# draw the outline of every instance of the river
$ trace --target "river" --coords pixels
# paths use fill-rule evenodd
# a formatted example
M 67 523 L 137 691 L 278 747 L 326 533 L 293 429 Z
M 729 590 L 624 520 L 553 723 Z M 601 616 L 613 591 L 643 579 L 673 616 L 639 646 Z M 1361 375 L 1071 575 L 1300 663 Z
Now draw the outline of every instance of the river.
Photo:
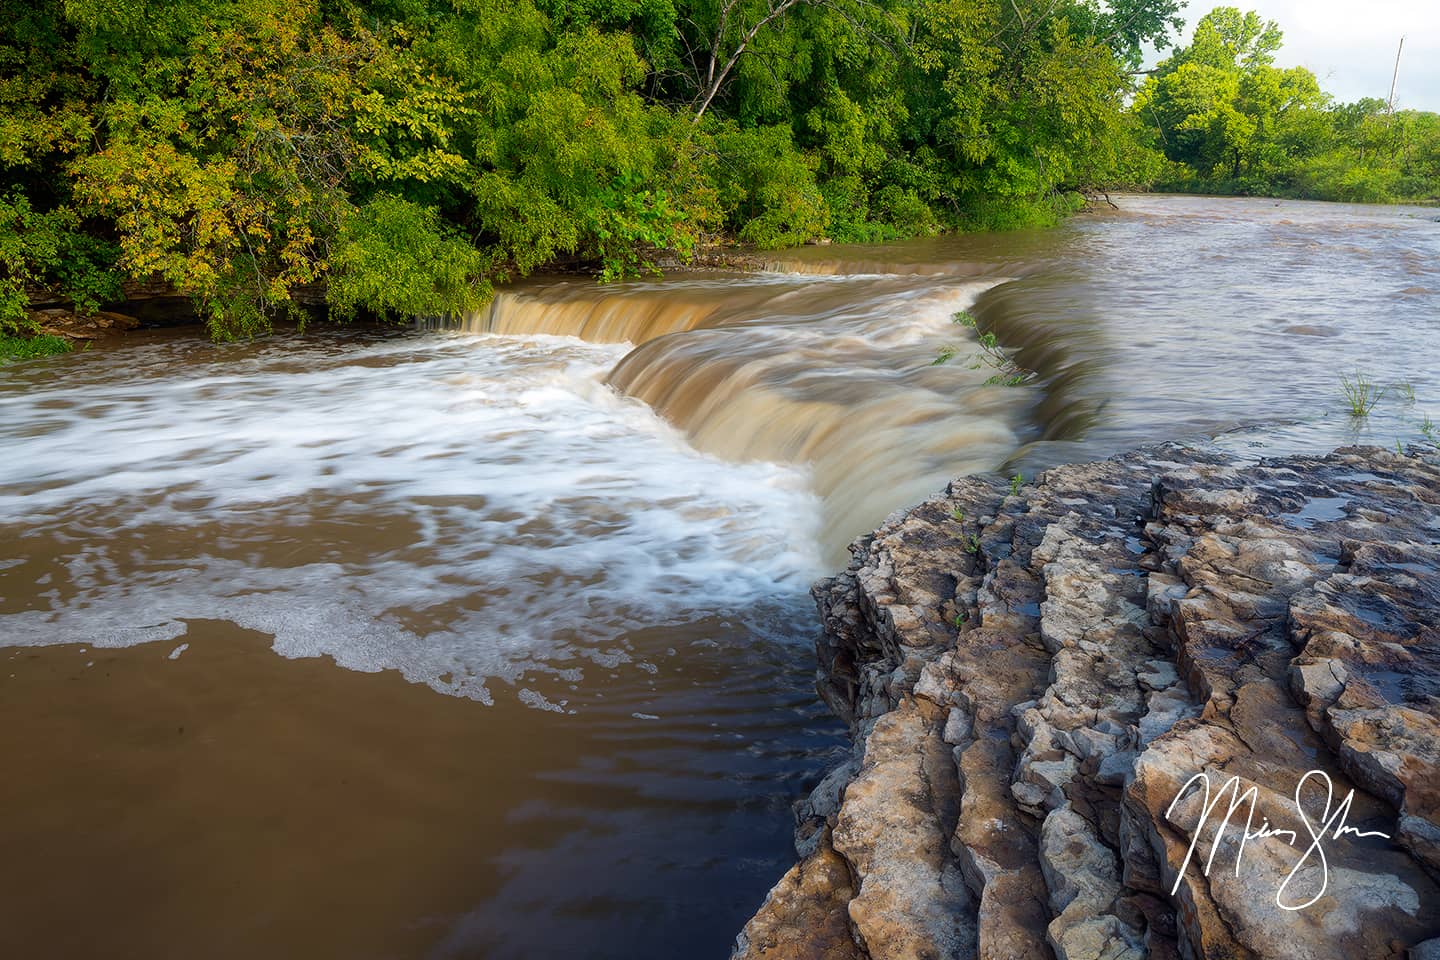
M 0 368 L 0 833 L 0 953 L 19 956 L 190 957 L 718 957 L 791 860 L 789 808 L 843 748 L 844 735 L 813 695 L 811 580 L 843 563 L 845 542 L 964 472 L 1024 473 L 1153 440 L 1210 435 L 1243 456 L 1420 439 L 1426 416 L 1440 416 L 1440 212 L 1430 209 L 1145 196 L 1044 231 L 782 252 L 758 275 L 691 274 L 604 287 L 576 279 L 532 280 L 509 289 L 458 330 L 288 332 L 254 344 L 213 345 L 191 330 L 139 333 L 110 348 Z M 993 385 L 971 329 L 967 315 L 1037 376 L 1018 386 Z M 1387 391 L 1367 419 L 1348 416 L 1339 376 L 1359 370 Z

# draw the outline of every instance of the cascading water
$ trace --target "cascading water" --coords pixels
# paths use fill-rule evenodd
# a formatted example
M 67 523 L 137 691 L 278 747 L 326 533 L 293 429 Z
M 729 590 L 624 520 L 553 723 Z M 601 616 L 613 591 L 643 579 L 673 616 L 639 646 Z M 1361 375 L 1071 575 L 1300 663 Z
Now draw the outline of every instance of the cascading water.
M 0 367 L 0 757 L 4 758 L 0 955 L 153 956 L 719 957 L 792 858 L 789 807 L 842 747 L 842 733 L 814 698 L 810 580 L 836 565 L 844 540 L 968 470 L 1025 471 L 1150 440 L 1247 427 L 1223 440 L 1246 454 L 1414 439 L 1440 416 L 1440 231 L 1432 210 L 1143 196 L 1048 232 L 944 238 L 860 249 L 816 247 L 773 256 L 769 271 L 600 286 L 585 280 L 532 281 L 505 290 L 461 332 L 327 332 L 218 346 L 192 331 L 133 335 L 122 347 Z M 1038 377 L 1021 386 L 993 386 L 961 308 Z M 1387 389 L 1383 402 L 1360 422 L 1342 411 L 1337 376 L 1359 368 Z
M 466 317 L 460 327 L 464 332 L 509 335 L 537 335 L 571 336 L 593 343 L 640 343 L 665 334 L 693 329 L 725 316 L 729 302 L 735 294 L 732 281 L 721 280 L 695 282 L 687 288 L 685 297 L 668 297 L 663 290 L 669 285 L 633 284 L 599 287 L 592 281 L 570 281 L 534 282 L 498 292 L 487 307 Z
M 1037 387 L 987 384 L 997 370 L 977 360 L 976 335 L 955 318 L 999 279 L 917 279 L 911 276 L 762 274 L 719 279 L 681 279 L 603 287 L 579 281 L 503 293 L 484 311 L 466 320 L 465 331 L 508 334 L 543 333 L 638 345 L 609 372 L 607 382 L 680 429 L 696 448 L 734 462 L 772 462 L 809 466 L 813 489 L 824 499 L 826 556 L 836 564 L 847 542 L 894 510 L 926 495 L 957 473 L 995 470 L 1025 442 L 1041 435 L 1030 416 L 1045 397 Z M 935 363 L 942 349 L 955 353 L 950 363 Z

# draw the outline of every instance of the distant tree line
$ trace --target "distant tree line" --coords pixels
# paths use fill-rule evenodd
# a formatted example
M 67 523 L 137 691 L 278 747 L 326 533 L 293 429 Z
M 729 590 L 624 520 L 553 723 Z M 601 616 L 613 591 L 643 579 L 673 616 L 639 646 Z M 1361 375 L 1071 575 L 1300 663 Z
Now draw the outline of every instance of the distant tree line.
M 331 313 L 404 319 L 476 308 L 499 282 L 562 261 L 591 265 L 603 279 L 623 278 L 722 238 L 773 248 L 825 237 L 844 242 L 1049 223 L 1077 207 L 1086 189 L 1149 185 L 1367 200 L 1434 195 L 1438 133 L 1433 114 L 1388 113 L 1376 102 L 1334 107 L 1306 71 L 1273 68 L 1278 29 L 1226 8 L 1204 19 L 1193 42 L 1137 85 L 1144 48 L 1169 46 L 1182 21 L 1172 0 L 0 0 L 0 335 L 24 330 L 31 291 L 48 286 L 87 310 L 118 298 L 123 280 L 163 281 L 192 296 L 218 338 L 258 334 L 294 307 L 299 291 L 323 284 Z
M 1440 199 L 1440 114 L 1395 109 L 1377 97 L 1340 104 L 1322 90 L 1315 76 L 1304 67 L 1280 68 L 1273 64 L 1283 38 L 1278 24 L 1223 6 L 1199 20 L 1191 44 L 1162 61 L 1134 98 L 1133 111 L 1147 129 L 1146 145 L 1164 154 L 1167 162 L 1153 175 L 1152 186 L 1163 189 L 1364 202 L 1427 201 Z

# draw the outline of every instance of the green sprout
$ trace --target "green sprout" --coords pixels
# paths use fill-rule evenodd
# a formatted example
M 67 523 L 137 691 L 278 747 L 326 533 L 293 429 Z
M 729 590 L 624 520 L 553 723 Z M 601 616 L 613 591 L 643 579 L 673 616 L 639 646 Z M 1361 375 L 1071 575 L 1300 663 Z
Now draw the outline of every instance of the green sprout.
M 1359 418 L 1367 417 L 1384 395 L 1385 390 L 1377 386 L 1363 374 L 1358 371 L 1351 375 L 1341 375 L 1342 390 L 1352 417 Z
M 985 385 L 1017 386 L 1026 382 L 1034 376 L 1033 372 L 1017 365 L 1006 353 L 993 332 L 986 332 L 979 335 L 978 344 L 982 351 L 972 357 L 971 369 L 979 369 L 983 366 L 988 366 L 999 372 L 985 380 Z
M 1018 373 L 1008 376 L 1000 374 L 993 375 L 986 380 L 984 385 L 991 386 L 1018 386 L 1024 384 L 1027 379 L 1027 375 L 1023 373 Z
M 1020 489 L 1024 482 L 1024 477 L 1022 473 L 1018 473 L 1010 479 L 1010 495 L 1015 496 L 1019 494 Z

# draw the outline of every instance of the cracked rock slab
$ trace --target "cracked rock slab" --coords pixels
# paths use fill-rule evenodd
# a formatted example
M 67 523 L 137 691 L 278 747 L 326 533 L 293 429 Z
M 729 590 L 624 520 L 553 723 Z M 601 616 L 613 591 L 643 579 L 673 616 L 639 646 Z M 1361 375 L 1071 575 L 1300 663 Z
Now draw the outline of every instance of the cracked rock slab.
M 1241 462 L 1216 451 L 1168 443 L 1105 461 L 1051 469 L 1018 491 L 977 478 L 962 479 L 853 544 L 850 567 L 813 588 L 823 623 L 816 688 L 852 729 L 856 751 L 800 805 L 802 861 L 781 879 L 737 942 L 736 957 L 1096 959 L 1259 958 L 1362 960 L 1440 954 L 1440 543 L 1440 457 L 1353 447 L 1324 456 Z M 1347 796 L 1350 827 L 1392 836 L 1329 838 L 1325 875 L 1301 861 L 1310 819 L 1324 820 L 1319 774 L 1329 778 L 1332 814 Z M 1218 828 L 1230 801 L 1207 816 L 1196 774 L 1250 795 L 1271 833 L 1246 839 L 1240 827 Z M 1304 910 L 1283 910 L 1276 890 L 1293 869 L 1288 902 L 1316 897 Z

